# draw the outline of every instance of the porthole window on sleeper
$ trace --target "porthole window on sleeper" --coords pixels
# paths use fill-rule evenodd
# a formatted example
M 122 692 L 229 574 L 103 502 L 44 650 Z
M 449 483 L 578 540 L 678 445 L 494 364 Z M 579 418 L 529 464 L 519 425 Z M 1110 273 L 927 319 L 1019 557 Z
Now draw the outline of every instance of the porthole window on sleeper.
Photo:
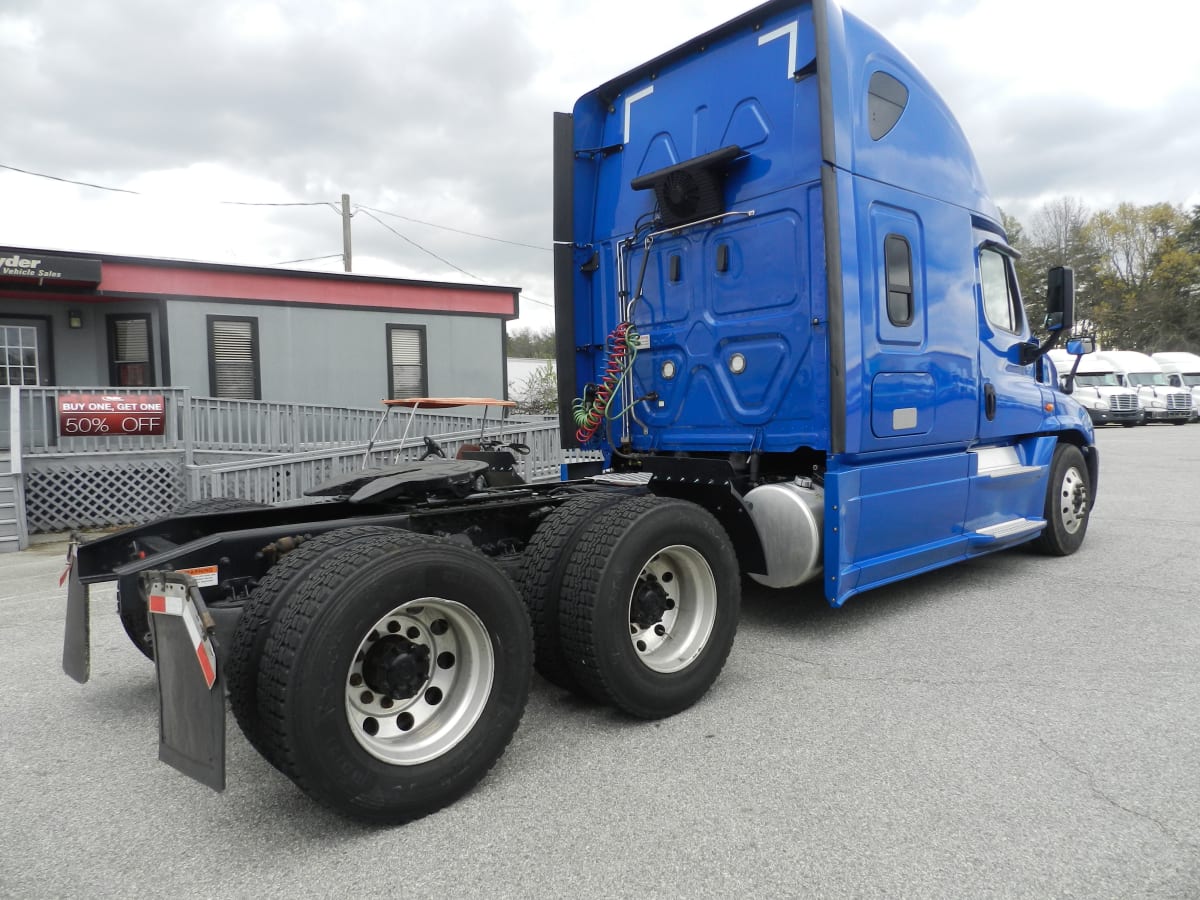
M 900 118 L 906 107 L 909 97 L 908 89 L 893 76 L 877 71 L 870 78 L 868 90 L 868 116 L 870 137 L 874 140 L 878 141 L 891 131 Z

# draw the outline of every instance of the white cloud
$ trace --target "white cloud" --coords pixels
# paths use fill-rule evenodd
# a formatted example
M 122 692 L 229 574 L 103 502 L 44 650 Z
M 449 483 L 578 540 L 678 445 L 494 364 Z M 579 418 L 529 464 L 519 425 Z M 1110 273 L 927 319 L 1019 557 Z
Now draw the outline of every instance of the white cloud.
M 169 0 L 95 0 L 65 15 L 49 0 L 8 0 L 0 19 L 0 79 L 8 97 L 22 97 L 20 116 L 8 116 L 0 163 L 143 192 L 141 196 L 107 193 L 0 170 L 0 243 L 263 264 L 341 252 L 340 220 L 329 207 L 222 207 L 216 200 L 336 202 L 344 191 L 360 204 L 459 229 L 549 248 L 551 112 L 570 109 L 579 94 L 758 4 L 725 0 L 458 0 L 452 5 L 424 0 L 347 0 L 334 5 L 296 0 L 248 3 Z M 1200 154 L 1200 65 L 1190 7 L 1165 0 L 1141 0 L 1134 15 L 1125 3 L 1060 0 L 861 0 L 846 5 L 879 28 L 922 68 L 961 120 L 1000 206 L 1024 218 L 1050 196 L 1075 195 L 1094 208 L 1123 201 L 1200 203 L 1194 165 Z M 489 282 L 522 286 L 531 298 L 552 301 L 551 254 L 380 216 L 404 236 Z M 466 280 L 462 275 L 360 213 L 353 223 L 355 271 L 419 278 Z M 539 327 L 550 323 L 550 310 L 527 300 L 522 320 Z M 305 265 L 340 271 L 337 258 Z

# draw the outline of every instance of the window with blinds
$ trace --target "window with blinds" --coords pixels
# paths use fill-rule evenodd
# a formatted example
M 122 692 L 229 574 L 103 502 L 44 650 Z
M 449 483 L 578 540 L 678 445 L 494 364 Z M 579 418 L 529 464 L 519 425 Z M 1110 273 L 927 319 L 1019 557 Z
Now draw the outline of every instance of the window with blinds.
M 155 382 L 152 352 L 151 323 L 149 314 L 111 315 L 107 317 L 109 342 L 109 362 L 111 383 L 116 386 L 152 386 Z
M 228 399 L 261 399 L 260 358 L 257 317 L 226 317 L 208 316 L 208 341 L 211 396 Z
M 388 358 L 388 392 L 391 399 L 426 396 L 428 389 L 426 358 L 426 335 L 424 326 L 409 326 L 387 325 Z

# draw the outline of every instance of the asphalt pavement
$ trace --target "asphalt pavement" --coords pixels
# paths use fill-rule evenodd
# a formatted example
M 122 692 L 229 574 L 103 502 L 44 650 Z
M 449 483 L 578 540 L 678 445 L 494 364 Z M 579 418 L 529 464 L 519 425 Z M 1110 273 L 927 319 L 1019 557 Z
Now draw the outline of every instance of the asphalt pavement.
M 500 764 L 466 799 L 426 819 L 395 829 L 368 829 L 324 812 L 255 754 L 230 720 L 228 790 L 219 795 L 158 763 L 154 669 L 128 643 L 113 612 L 112 592 L 94 591 L 92 682 L 78 686 L 59 670 L 65 591 L 57 586 L 64 545 L 44 545 L 0 560 L 0 897 L 750 897 L 1200 897 L 1200 608 L 1194 587 L 1200 568 L 1200 426 L 1102 429 L 1100 495 L 1084 546 L 1075 556 L 1054 560 L 1014 549 L 858 596 L 835 612 L 813 590 L 748 589 L 739 636 L 725 671 L 705 700 L 670 720 L 645 724 L 576 700 L 538 678 L 521 728 Z

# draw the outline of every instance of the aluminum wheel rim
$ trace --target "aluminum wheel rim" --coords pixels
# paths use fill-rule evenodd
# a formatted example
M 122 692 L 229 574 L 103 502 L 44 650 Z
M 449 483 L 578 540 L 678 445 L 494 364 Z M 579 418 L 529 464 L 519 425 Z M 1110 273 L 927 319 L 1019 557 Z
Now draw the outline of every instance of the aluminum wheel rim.
M 686 545 L 672 545 L 657 552 L 642 567 L 629 602 L 629 623 L 631 643 L 640 661 L 648 668 L 659 673 L 667 674 L 683 670 L 699 656 L 709 640 L 715 623 L 718 605 L 716 580 L 704 556 L 694 548 Z M 660 591 L 671 605 L 650 623 L 639 609 L 639 593 L 650 587 L 657 596 Z
M 344 689 L 346 713 L 350 729 L 358 743 L 375 758 L 392 765 L 417 765 L 441 756 L 465 738 L 477 722 L 489 698 L 494 678 L 495 660 L 488 631 L 477 615 L 463 604 L 442 598 L 426 597 L 399 606 L 380 618 L 360 642 L 348 672 Z M 379 642 L 403 638 L 411 647 L 428 647 L 428 672 L 413 679 L 418 686 L 410 697 L 397 698 L 383 693 L 364 674 L 364 663 Z
M 1061 523 L 1068 534 L 1076 534 L 1082 526 L 1087 514 L 1087 488 L 1081 472 L 1073 466 L 1066 471 L 1060 489 L 1059 504 Z

